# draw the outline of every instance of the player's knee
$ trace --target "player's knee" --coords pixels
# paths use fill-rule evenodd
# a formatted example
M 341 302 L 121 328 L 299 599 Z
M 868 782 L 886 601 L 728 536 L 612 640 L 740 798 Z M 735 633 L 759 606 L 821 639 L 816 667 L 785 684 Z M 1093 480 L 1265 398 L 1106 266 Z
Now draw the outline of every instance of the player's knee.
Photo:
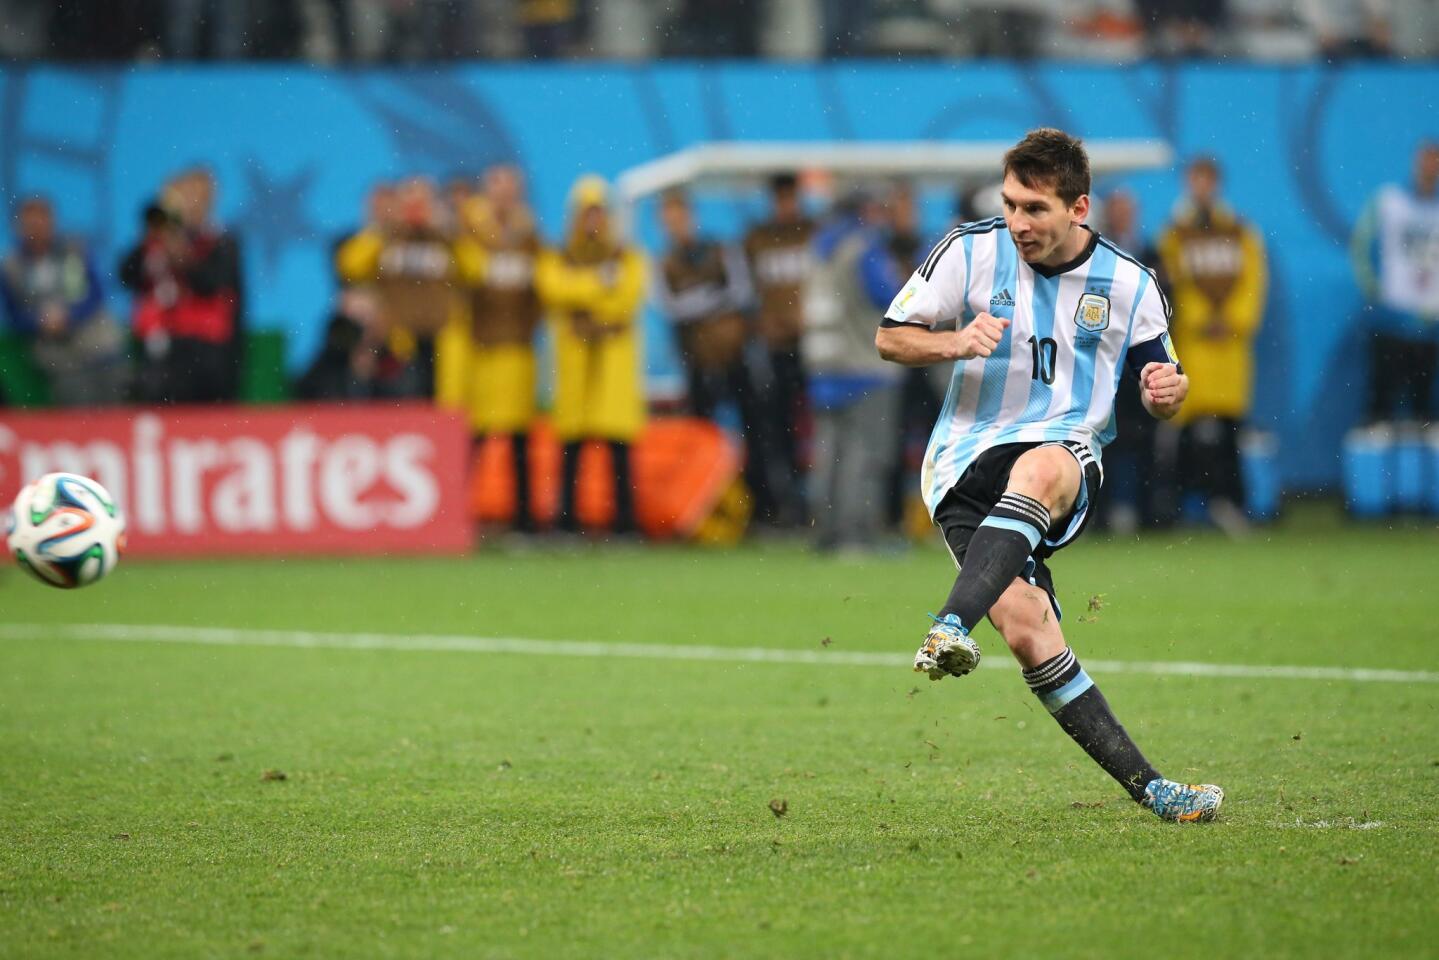
M 1009 477 L 1008 490 L 1040 500 L 1054 514 L 1065 506 L 1068 499 L 1066 492 L 1070 479 L 1066 471 L 1067 464 L 1047 451 L 1033 451 L 1019 459 L 1015 464 Z
M 1059 487 L 1063 479 L 1061 468 L 1050 459 L 1037 457 L 1024 459 L 1017 463 L 1011 473 L 1009 484 L 1010 489 L 1029 496 L 1043 499 Z

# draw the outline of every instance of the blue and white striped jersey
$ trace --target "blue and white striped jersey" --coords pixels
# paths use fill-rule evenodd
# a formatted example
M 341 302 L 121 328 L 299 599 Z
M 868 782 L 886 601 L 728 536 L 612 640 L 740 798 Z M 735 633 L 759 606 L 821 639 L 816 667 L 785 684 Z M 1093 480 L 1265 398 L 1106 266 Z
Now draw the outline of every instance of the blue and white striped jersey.
M 1086 445 L 1098 462 L 1102 446 L 1115 438 L 1114 400 L 1130 350 L 1159 340 L 1170 358 L 1167 306 L 1150 270 L 1095 232 L 1083 254 L 1058 268 L 1030 265 L 1020 258 L 1003 218 L 960 225 L 937 244 L 885 312 L 887 321 L 932 327 L 953 318 L 961 327 L 983 311 L 1011 321 L 992 356 L 956 362 L 943 407 L 929 441 L 922 474 L 922 491 L 931 516 L 942 498 L 982 452 L 1001 443 L 1074 440 Z

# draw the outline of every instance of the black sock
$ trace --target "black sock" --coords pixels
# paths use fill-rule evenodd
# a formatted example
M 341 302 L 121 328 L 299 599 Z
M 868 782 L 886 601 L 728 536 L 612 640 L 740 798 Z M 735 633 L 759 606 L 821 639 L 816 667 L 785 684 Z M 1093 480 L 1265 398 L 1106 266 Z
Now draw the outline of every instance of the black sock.
M 564 443 L 562 450 L 562 482 L 560 511 L 556 524 L 559 530 L 566 532 L 574 532 L 578 530 L 576 511 L 576 493 L 578 481 L 579 462 L 583 444 L 578 441 Z
M 631 479 L 630 444 L 618 441 L 610 441 L 610 447 L 613 478 L 615 507 L 614 528 L 615 533 L 627 534 L 635 532 L 634 501 L 634 492 Z
M 1135 801 L 1142 799 L 1145 786 L 1160 775 L 1149 763 L 1115 717 L 1103 695 L 1081 667 L 1072 651 L 1067 646 L 1063 652 L 1038 666 L 1023 670 L 1024 679 L 1066 733 L 1080 745 L 1096 763 L 1124 787 Z
M 1051 520 L 1048 510 L 1037 500 L 1018 493 L 1005 493 L 970 538 L 961 569 L 946 603 L 938 615 L 942 618 L 951 613 L 957 614 L 964 627 L 971 631 L 1024 569 L 1026 562 L 1050 526 Z
M 530 476 L 528 466 L 528 435 L 524 433 L 515 433 L 511 437 L 515 487 L 515 508 L 513 522 L 514 529 L 527 532 L 532 531 L 534 527 L 530 503 Z

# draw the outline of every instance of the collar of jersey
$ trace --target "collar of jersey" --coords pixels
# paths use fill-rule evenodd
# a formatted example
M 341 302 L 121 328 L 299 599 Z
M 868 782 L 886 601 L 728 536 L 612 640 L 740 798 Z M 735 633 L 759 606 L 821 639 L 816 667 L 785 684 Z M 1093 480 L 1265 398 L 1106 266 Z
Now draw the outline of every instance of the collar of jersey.
M 1085 246 L 1079 254 L 1068 262 L 1053 267 L 1040 264 L 1029 264 L 1030 268 L 1036 273 L 1047 278 L 1051 278 L 1075 269 L 1085 263 L 1092 255 L 1098 244 L 1099 238 L 1099 233 L 1086 225 L 1081 224 L 1082 228 L 1088 230 L 1091 235 Z

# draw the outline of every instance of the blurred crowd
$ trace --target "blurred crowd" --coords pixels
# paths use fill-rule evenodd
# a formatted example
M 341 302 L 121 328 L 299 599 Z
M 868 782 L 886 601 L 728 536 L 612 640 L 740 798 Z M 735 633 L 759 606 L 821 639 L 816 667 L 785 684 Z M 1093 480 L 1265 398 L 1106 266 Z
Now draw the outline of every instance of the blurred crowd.
M 1439 54 L 1439 8 L 1430 0 L 992 0 L 582 0 L 128 0 L 124 4 L 99 0 L 0 0 L 0 60 L 179 60 L 300 59 L 323 63 L 411 62 L 462 59 L 769 57 L 800 59 L 895 55 L 1126 60 L 1150 56 L 1223 57 L 1278 61 L 1358 57 L 1432 58 Z
M 300 400 L 349 402 L 424 397 L 465 414 L 478 444 L 502 437 L 513 446 L 516 530 L 538 526 L 528 498 L 527 438 L 544 408 L 563 449 L 559 530 L 576 529 L 576 477 L 584 444 L 608 446 L 619 532 L 636 529 L 631 451 L 653 405 L 643 386 L 642 315 L 652 305 L 670 330 L 685 372 L 684 396 L 664 410 L 712 420 L 735 436 L 744 453 L 743 481 L 760 528 L 812 531 L 822 550 L 871 549 L 922 517 L 910 494 L 950 375 L 944 368 L 907 370 L 880 361 L 872 344 L 877 319 L 926 252 L 911 184 L 882 182 L 845 187 L 821 210 L 793 174 L 778 174 L 765 184 L 766 212 L 733 237 L 706 233 L 686 192 L 672 189 L 657 200 L 663 247 L 647 255 L 627 239 L 605 180 L 582 176 L 570 190 L 566 221 L 547 235 L 529 206 L 522 170 L 504 165 L 443 183 L 419 176 L 373 187 L 360 223 L 332 248 L 337 294 L 321 348 L 292 387 Z M 198 167 L 170 178 L 143 212 L 135 244 L 111 271 L 95 263 L 81 240 L 61 235 L 45 197 L 28 197 L 15 208 L 17 246 L 0 263 L 0 287 L 9 342 L 23 345 L 57 405 L 230 402 L 239 398 L 245 338 L 239 238 L 213 221 L 216 181 Z M 1186 165 L 1183 192 L 1157 236 L 1142 236 L 1136 198 L 1121 185 L 1099 191 L 1095 226 L 1155 269 L 1172 308 L 1171 333 L 1194 386 L 1180 418 L 1160 425 L 1143 414 L 1135 388 L 1120 388 L 1118 441 L 1107 451 L 1102 521 L 1121 531 L 1200 516 L 1237 535 L 1246 527 L 1245 449 L 1255 376 L 1253 347 L 1265 313 L 1268 279 L 1262 229 L 1226 202 L 1219 163 L 1200 156 Z M 1354 231 L 1354 263 L 1366 306 L 1353 324 L 1373 363 L 1367 424 L 1432 424 L 1439 304 L 1439 143 L 1420 144 L 1405 178 L 1378 191 Z M 966 222 L 999 214 L 997 184 L 977 184 L 960 191 L 953 219 Z M 107 287 L 116 280 L 132 295 L 128 329 L 107 309 Z

